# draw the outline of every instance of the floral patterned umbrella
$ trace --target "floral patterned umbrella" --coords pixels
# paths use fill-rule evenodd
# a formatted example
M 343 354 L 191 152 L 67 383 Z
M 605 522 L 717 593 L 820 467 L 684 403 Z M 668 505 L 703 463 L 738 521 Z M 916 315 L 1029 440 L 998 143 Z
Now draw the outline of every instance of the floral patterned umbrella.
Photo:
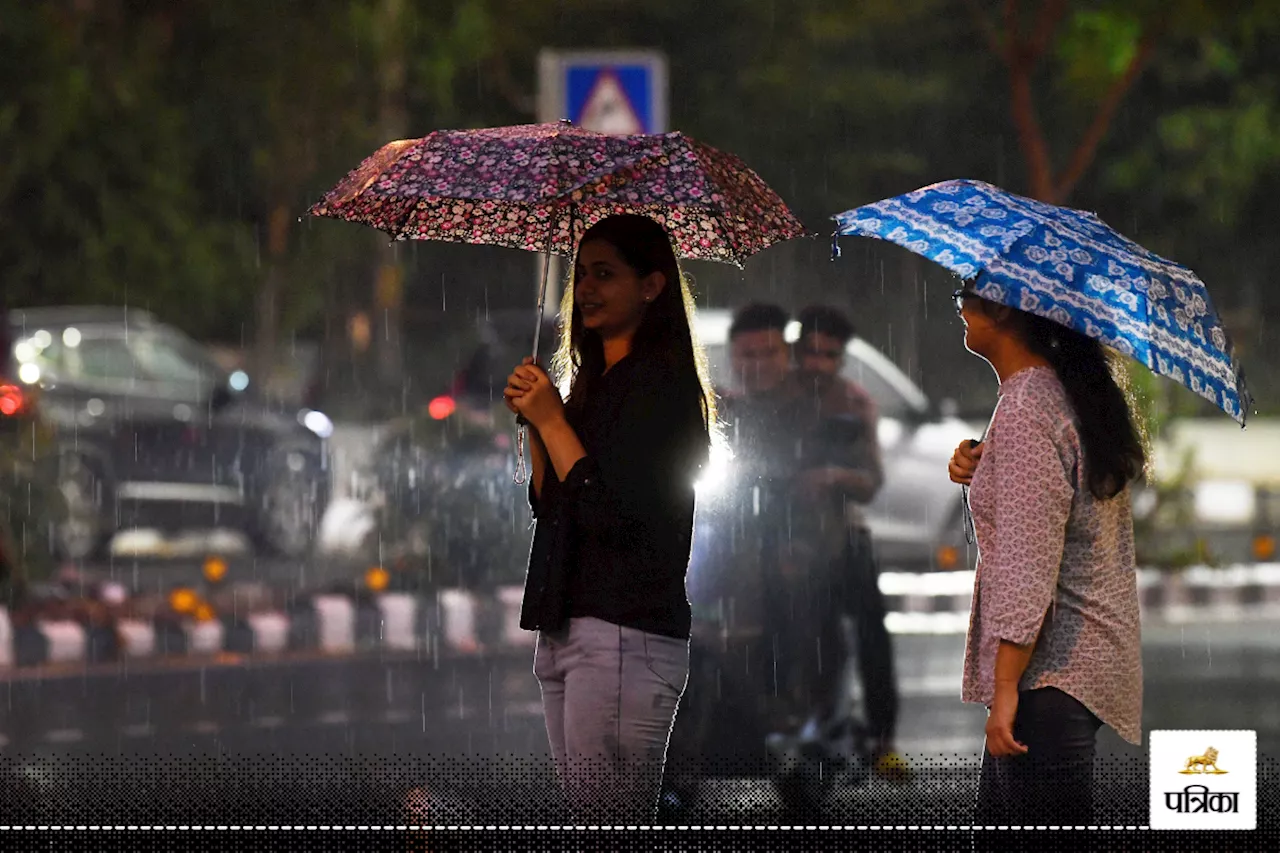
M 572 257 L 580 237 L 593 223 L 613 214 L 645 214 L 666 227 L 679 257 L 742 264 L 747 257 L 777 242 L 802 235 L 805 229 L 772 189 L 738 158 L 677 133 L 623 136 L 599 134 L 564 122 L 468 130 L 437 131 L 423 138 L 388 143 L 368 158 L 308 211 L 311 215 L 349 220 L 378 228 L 398 240 L 420 239 L 504 246 Z M 549 264 L 545 264 L 537 311 L 533 353 L 537 355 L 545 305 Z M 520 429 L 518 483 L 523 483 L 524 429 Z
M 496 245 L 572 257 L 580 233 L 605 216 L 622 213 L 646 214 L 666 227 L 680 257 L 742 264 L 747 257 L 773 244 L 805 233 L 802 225 L 776 194 L 738 158 L 679 134 L 608 136 L 561 122 L 470 130 L 439 131 L 420 139 L 391 142 L 370 156 L 309 211 L 311 215 L 344 219 L 376 227 L 397 239 L 422 239 Z

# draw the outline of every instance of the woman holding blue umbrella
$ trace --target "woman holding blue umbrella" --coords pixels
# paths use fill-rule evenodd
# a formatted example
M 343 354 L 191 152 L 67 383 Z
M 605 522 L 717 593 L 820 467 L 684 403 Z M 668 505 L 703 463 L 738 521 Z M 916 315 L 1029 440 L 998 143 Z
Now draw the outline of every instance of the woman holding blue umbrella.
M 980 554 L 964 666 L 963 699 L 989 708 L 976 822 L 981 825 L 1091 825 L 1095 734 L 1104 722 L 1135 745 L 1141 738 L 1142 661 L 1129 484 L 1145 469 L 1144 451 L 1124 394 L 1113 377 L 1107 354 L 1100 343 L 1046 319 L 983 299 L 967 288 L 956 293 L 957 308 L 965 323 L 965 348 L 989 362 L 1000 381 L 1000 398 L 984 442 L 958 448 L 949 468 L 952 481 L 970 487 L 969 499 Z
M 1250 403 L 1241 368 L 1203 282 L 1190 270 L 1149 251 L 1113 230 L 1092 213 L 1048 205 L 979 181 L 955 179 L 838 214 L 838 235 L 854 234 L 892 241 L 949 269 L 965 283 L 953 296 L 965 326 L 965 347 L 991 364 L 1000 382 L 999 401 L 983 442 L 963 442 L 948 467 L 952 480 L 964 486 L 978 550 L 962 687 L 963 701 L 983 703 L 989 711 L 976 817 L 979 825 L 1087 825 L 1092 823 L 1094 738 L 1104 723 L 1133 745 L 1141 742 L 1142 668 L 1130 484 L 1145 471 L 1145 450 L 1111 359 L 1118 353 L 1132 358 L 1211 401 L 1243 424 Z

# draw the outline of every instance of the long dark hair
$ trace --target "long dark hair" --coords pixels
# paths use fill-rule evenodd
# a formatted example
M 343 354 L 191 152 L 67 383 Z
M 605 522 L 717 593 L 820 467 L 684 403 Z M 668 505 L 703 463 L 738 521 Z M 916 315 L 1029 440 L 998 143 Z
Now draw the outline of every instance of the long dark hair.
M 1091 493 L 1100 500 L 1112 498 L 1145 472 L 1146 464 L 1146 447 L 1129 405 L 1121 358 L 1094 339 L 1050 320 L 1028 312 L 1012 309 L 1019 322 L 1020 336 L 1028 351 L 1050 362 L 1062 385 L 1075 414 L 1084 455 L 1086 481 Z M 991 315 L 997 304 L 983 300 L 983 308 Z
M 603 218 L 584 233 L 578 247 L 595 240 L 601 240 L 611 245 L 626 264 L 642 277 L 658 272 L 663 274 L 666 284 L 646 309 L 632 341 L 632 356 L 662 360 L 672 371 L 680 388 L 698 393 L 708 440 L 713 440 L 716 429 L 716 403 L 705 355 L 692 329 L 691 320 L 696 309 L 688 284 L 682 275 L 668 233 L 654 220 L 642 215 L 624 214 Z M 574 300 L 575 274 L 564 290 L 560 316 L 571 318 L 561 329 L 560 344 L 551 364 L 560 384 L 570 384 L 566 406 L 572 410 L 584 406 L 593 384 L 605 371 L 603 341 L 597 332 L 584 328 L 580 311 Z

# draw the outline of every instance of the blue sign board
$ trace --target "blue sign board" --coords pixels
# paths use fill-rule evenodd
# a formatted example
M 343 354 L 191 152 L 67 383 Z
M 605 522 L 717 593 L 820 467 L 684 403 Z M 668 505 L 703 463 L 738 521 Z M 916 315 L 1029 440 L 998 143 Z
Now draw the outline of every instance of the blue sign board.
M 667 130 L 667 78 L 665 57 L 659 53 L 645 51 L 565 52 L 544 51 L 540 59 L 539 121 L 551 121 L 566 118 L 581 126 L 607 133 L 661 133 Z
M 601 87 L 613 83 L 617 85 L 640 124 L 643 133 L 655 133 L 653 117 L 653 83 L 651 69 L 645 66 L 630 65 L 613 67 L 603 66 L 569 66 L 566 76 L 566 97 L 567 117 L 575 123 L 581 124 L 585 110 L 592 97 L 601 91 Z

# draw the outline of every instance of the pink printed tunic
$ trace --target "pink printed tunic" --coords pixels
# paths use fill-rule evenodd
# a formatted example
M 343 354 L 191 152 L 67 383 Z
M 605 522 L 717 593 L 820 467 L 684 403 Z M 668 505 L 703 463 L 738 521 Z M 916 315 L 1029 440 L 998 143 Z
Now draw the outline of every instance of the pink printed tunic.
M 1142 671 L 1139 610 L 1129 489 L 1109 500 L 1098 500 L 1088 489 L 1084 475 L 1082 450 L 1070 403 L 1055 373 L 1050 368 L 1030 368 L 1005 379 L 969 493 L 979 552 L 964 665 L 962 700 L 990 706 L 994 695 L 994 672 L 997 649 L 1002 639 L 1019 645 L 1036 644 L 1019 686 L 1021 691 L 1052 685 L 1077 699 L 1128 742 L 1141 744 Z

